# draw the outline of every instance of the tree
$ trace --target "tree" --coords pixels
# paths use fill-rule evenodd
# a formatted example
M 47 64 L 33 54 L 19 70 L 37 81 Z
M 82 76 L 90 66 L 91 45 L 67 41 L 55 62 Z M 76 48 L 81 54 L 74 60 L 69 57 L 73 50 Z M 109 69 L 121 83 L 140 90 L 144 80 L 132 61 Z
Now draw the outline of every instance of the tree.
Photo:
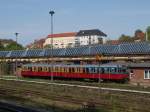
M 52 48 L 52 45 L 50 44 L 46 45 L 45 44 L 44 48 Z M 54 46 L 53 47 L 54 49 Z
M 141 30 L 139 29 L 135 31 L 134 40 L 136 40 L 145 41 L 145 33 Z
M 23 50 L 24 48 L 22 45 L 15 42 L 11 42 L 13 43 L 9 43 L 6 47 L 5 49 L 8 50 Z
M 134 41 L 133 37 L 131 37 L 123 34 L 119 37 L 119 41 L 122 42 L 133 42 Z
M 146 30 L 147 34 L 147 40 L 150 41 L 150 26 L 148 26 Z
M 0 41 L 0 50 L 5 50 L 5 49 L 2 43 Z

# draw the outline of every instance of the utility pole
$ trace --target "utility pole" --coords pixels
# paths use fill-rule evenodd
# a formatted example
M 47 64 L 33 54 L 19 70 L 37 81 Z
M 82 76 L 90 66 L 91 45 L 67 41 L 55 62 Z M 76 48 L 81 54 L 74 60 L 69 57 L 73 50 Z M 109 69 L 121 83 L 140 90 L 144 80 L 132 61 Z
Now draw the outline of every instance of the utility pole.
M 17 51 L 18 43 L 18 36 L 20 34 L 16 32 L 15 34 L 16 38 L 16 49 Z M 16 55 L 15 66 L 15 71 L 17 76 L 18 76 L 17 73 L 18 62 L 17 61 L 17 57 Z
M 53 67 L 53 63 L 54 65 L 53 60 L 53 15 L 56 13 L 52 10 L 51 9 L 49 13 L 51 16 L 51 69 L 52 67 L 51 74 L 51 80 L 53 83 L 53 70 L 54 72 Z

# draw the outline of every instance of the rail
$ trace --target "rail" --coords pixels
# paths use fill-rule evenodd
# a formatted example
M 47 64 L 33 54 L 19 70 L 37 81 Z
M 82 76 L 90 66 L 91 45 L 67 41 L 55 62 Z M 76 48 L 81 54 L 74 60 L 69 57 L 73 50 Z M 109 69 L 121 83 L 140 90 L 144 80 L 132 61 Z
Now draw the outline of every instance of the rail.
M 23 82 L 30 83 L 45 84 L 51 85 L 64 86 L 73 87 L 84 88 L 91 89 L 104 90 L 111 91 L 126 92 L 133 93 L 146 94 L 150 94 L 150 92 L 148 91 L 140 91 L 136 90 L 124 89 L 112 88 L 108 88 L 93 86 L 86 86 L 80 85 L 70 84 L 66 84 L 60 83 L 62 84 L 58 83 L 45 82 L 39 81 L 30 81 L 18 79 L 12 79 L 0 78 L 2 80 L 14 81 Z

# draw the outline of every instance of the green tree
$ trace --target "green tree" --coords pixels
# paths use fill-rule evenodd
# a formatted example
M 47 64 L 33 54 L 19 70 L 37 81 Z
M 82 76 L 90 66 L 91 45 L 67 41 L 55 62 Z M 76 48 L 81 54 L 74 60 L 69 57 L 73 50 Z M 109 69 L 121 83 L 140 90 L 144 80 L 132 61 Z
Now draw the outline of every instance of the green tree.
M 122 34 L 119 38 L 119 41 L 122 42 L 133 42 L 134 40 L 134 38 L 127 35 Z
M 145 34 L 142 30 L 138 29 L 135 31 L 134 38 L 134 40 L 138 40 L 145 41 Z
M 17 42 L 13 42 L 9 44 L 8 44 L 5 49 L 8 50 L 23 50 L 25 48 L 20 44 L 15 43 Z
M 52 45 L 50 43 L 49 45 L 45 45 L 44 48 L 52 48 Z M 53 47 L 54 49 L 54 46 Z
M 0 51 L 2 50 L 6 50 L 5 49 L 2 43 L 0 41 Z
M 148 26 L 146 30 L 147 34 L 147 40 L 150 41 L 150 26 Z

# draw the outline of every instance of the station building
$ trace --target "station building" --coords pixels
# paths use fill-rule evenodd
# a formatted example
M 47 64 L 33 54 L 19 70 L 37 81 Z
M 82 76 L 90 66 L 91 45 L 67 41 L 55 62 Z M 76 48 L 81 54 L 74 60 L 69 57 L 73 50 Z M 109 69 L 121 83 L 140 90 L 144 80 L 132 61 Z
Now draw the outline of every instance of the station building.
M 146 63 L 131 63 L 128 65 L 130 72 L 130 83 L 140 85 L 149 85 L 150 87 L 150 63 L 144 62 Z
M 112 62 L 108 63 L 102 65 L 108 66 L 112 65 L 121 66 L 119 65 L 126 67 L 126 68 L 129 73 L 129 83 L 135 85 L 137 85 L 150 86 L 150 62 L 135 62 L 137 63 L 129 62 Z

